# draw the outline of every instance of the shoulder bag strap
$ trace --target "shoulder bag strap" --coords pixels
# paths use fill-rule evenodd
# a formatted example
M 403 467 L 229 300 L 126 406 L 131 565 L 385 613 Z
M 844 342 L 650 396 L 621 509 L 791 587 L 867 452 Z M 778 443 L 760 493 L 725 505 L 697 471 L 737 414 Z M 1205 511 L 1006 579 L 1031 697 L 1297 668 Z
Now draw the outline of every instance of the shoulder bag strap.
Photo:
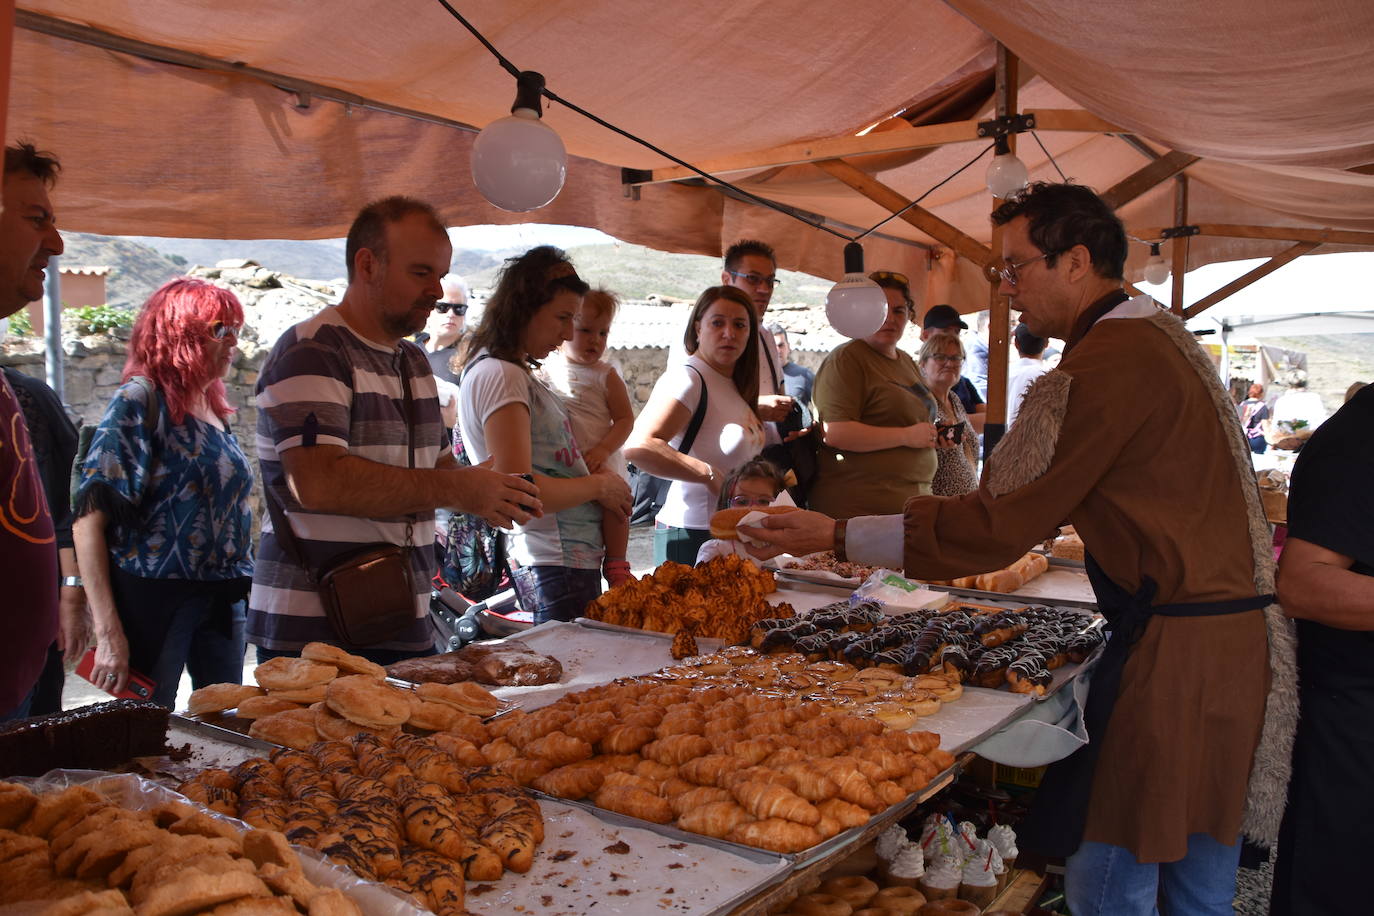
M 769 344 L 760 338 L 760 347 L 764 359 L 767 363 L 773 387 L 773 394 L 783 393 L 778 374 L 778 369 L 774 366 L 773 356 L 777 350 L 770 348 Z M 761 331 L 761 334 L 768 333 L 765 331 Z
M 699 370 L 690 365 L 685 367 L 697 374 L 702 384 L 701 397 L 686 430 L 682 441 L 678 448 L 681 453 L 687 454 L 690 450 L 704 421 L 708 400 L 707 383 Z

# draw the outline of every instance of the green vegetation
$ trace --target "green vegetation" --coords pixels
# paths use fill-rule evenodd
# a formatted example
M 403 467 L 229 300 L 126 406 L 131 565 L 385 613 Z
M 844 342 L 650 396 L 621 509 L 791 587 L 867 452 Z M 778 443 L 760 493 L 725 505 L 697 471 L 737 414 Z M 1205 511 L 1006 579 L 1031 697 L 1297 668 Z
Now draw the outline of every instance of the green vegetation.
M 9 334 L 15 336 L 32 336 L 34 332 L 26 307 L 11 315 L 9 319 Z
M 108 333 L 117 328 L 123 328 L 132 326 L 136 314 L 135 309 L 102 305 L 68 309 L 63 313 L 64 320 L 69 322 L 80 332 L 90 334 Z

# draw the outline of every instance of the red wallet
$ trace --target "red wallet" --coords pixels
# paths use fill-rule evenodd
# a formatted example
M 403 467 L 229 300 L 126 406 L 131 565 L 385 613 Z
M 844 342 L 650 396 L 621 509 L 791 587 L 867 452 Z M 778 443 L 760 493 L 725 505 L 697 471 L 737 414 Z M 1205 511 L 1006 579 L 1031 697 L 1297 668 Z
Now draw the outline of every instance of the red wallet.
M 115 694 L 102 684 L 92 680 L 91 675 L 94 664 L 96 650 L 93 646 L 85 654 L 77 665 L 76 673 L 89 682 L 113 696 L 138 700 L 150 700 L 156 687 L 156 683 L 143 675 L 133 670 L 129 671 L 125 690 Z

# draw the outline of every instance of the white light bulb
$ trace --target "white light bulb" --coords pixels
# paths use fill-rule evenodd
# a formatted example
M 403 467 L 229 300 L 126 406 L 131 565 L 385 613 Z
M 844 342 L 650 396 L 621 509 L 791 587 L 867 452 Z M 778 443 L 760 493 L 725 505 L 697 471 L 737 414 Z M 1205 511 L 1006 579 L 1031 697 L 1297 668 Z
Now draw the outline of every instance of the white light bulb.
M 1158 254 L 1153 254 L 1147 261 L 1143 269 L 1143 274 L 1145 282 L 1155 285 L 1164 284 L 1170 277 L 1170 268 L 1167 262 Z
M 478 136 L 471 147 L 471 167 L 473 180 L 480 193 L 493 205 L 510 212 L 526 212 L 545 206 L 558 196 L 566 176 L 566 150 L 558 134 L 542 121 L 534 109 L 518 108 L 509 116 L 492 122 Z
M 1024 188 L 1029 178 L 1027 166 L 1017 157 L 1010 153 L 995 155 L 987 170 L 986 177 L 986 184 L 993 196 L 1000 199 L 1007 198 Z
M 826 306 L 827 318 L 836 331 L 847 337 L 854 339 L 866 338 L 877 332 L 887 318 L 888 304 L 886 294 L 880 286 L 862 273 L 846 273 L 841 281 L 832 288 L 827 297 Z

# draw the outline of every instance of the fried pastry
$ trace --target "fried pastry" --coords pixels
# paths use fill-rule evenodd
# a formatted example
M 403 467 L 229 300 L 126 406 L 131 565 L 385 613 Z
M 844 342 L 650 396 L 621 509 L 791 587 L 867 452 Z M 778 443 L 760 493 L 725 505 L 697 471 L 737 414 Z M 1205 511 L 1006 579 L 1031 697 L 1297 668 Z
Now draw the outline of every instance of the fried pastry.
M 503 707 L 502 701 L 477 684 L 469 681 L 453 684 L 428 683 L 416 685 L 415 693 L 423 699 L 452 706 L 462 712 L 484 717 L 493 715 Z
M 299 708 L 277 713 L 255 720 L 249 730 L 249 735 L 281 746 L 302 750 L 320 739 L 314 723 L 314 714 L 308 709 Z
M 300 703 L 273 695 L 252 695 L 244 698 L 238 705 L 236 713 L 238 717 L 251 720 L 261 718 L 290 710 L 296 710 L 304 708 Z
M 341 673 L 365 675 L 384 681 L 386 675 L 386 669 L 358 655 L 352 654 L 338 647 L 323 642 L 310 642 L 301 649 L 301 658 L 334 667 Z
M 246 698 L 260 695 L 264 692 L 259 686 L 225 683 L 208 685 L 193 691 L 188 702 L 188 712 L 194 716 L 199 716 L 226 711 L 235 708 Z
M 335 666 L 322 664 L 305 659 L 280 656 L 272 658 L 257 666 L 254 672 L 255 679 L 259 685 L 267 689 L 295 690 L 328 683 L 338 675 L 338 670 Z
M 375 727 L 398 726 L 407 721 L 410 714 L 410 701 L 408 692 L 365 675 L 349 675 L 332 680 L 328 686 L 325 702 L 335 713 L 356 723 Z

